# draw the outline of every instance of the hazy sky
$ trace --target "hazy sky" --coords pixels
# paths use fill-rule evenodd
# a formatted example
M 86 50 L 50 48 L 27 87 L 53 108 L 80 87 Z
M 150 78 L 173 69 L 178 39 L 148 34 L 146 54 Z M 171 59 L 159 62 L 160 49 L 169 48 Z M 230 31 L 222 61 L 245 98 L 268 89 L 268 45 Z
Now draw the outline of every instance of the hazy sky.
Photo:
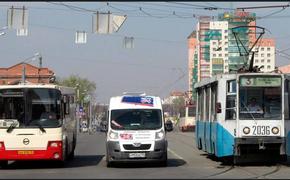
M 102 103 L 108 103 L 110 96 L 121 95 L 124 91 L 137 92 L 145 92 L 149 94 L 158 95 L 164 98 L 173 90 L 185 91 L 189 88 L 187 83 L 188 75 L 188 58 L 187 37 L 195 28 L 198 20 L 192 15 L 208 15 L 215 16 L 227 10 L 209 10 L 199 9 L 205 6 L 228 8 L 273 5 L 287 5 L 289 2 L 219 2 L 176 2 L 109 2 L 109 5 L 104 2 L 64 2 L 64 5 L 45 2 L 0 2 L 0 28 L 6 26 L 7 10 L 10 6 L 18 7 L 25 6 L 29 12 L 29 36 L 16 36 L 16 30 L 5 30 L 6 34 L 0 37 L 0 49 L 1 54 L 0 67 L 9 67 L 29 57 L 38 51 L 43 57 L 43 66 L 52 69 L 60 78 L 75 74 L 95 82 L 97 86 L 96 93 L 96 101 Z M 257 25 L 264 27 L 268 30 L 264 36 L 276 38 L 276 48 L 290 55 L 290 8 L 271 8 L 269 9 L 259 9 L 247 10 L 256 13 L 258 17 L 265 17 L 257 20 Z M 115 15 L 127 15 L 127 19 L 118 32 L 110 35 L 92 33 L 92 19 L 93 11 L 103 12 L 111 11 Z M 87 44 L 75 44 L 75 33 L 79 30 L 87 31 Z M 134 37 L 134 49 L 126 49 L 122 46 L 124 36 Z M 290 64 L 290 56 L 286 57 L 276 55 L 276 66 Z M 37 66 L 37 61 L 31 63 Z

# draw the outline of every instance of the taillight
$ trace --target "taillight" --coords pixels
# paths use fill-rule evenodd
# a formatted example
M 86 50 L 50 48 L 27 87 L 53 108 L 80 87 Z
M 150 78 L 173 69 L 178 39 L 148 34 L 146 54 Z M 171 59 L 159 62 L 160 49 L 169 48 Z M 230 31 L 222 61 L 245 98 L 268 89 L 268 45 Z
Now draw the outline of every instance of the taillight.
M 5 147 L 4 142 L 0 142 L 0 150 L 5 150 Z
M 62 141 L 49 141 L 48 144 L 48 148 L 61 148 L 62 146 Z

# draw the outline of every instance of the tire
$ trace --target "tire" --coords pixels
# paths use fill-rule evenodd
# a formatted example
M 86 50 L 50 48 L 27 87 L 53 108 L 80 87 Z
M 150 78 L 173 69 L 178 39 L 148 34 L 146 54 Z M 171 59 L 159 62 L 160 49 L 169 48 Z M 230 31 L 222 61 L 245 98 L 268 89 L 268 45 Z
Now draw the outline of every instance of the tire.
M 113 163 L 109 160 L 109 154 L 107 149 L 106 152 L 106 166 L 109 167 L 107 168 L 112 167 Z
M 68 160 L 73 160 L 75 156 L 75 152 L 73 148 L 72 152 L 68 155 Z
M 168 152 L 165 152 L 164 157 L 159 163 L 161 167 L 167 167 L 168 158 L 167 153 Z
M 3 170 L 4 169 L 8 167 L 8 160 L 1 160 L 0 162 L 0 166 Z
M 112 162 L 109 160 L 108 153 L 106 155 L 106 165 L 108 168 L 112 167 Z

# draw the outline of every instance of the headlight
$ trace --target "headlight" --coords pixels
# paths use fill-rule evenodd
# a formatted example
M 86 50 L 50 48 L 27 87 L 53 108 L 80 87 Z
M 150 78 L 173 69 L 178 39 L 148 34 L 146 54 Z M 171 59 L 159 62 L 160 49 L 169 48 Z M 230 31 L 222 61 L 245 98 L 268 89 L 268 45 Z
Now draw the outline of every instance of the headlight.
M 163 130 L 160 131 L 155 133 L 155 139 L 159 139 L 159 140 L 164 138 L 165 134 Z
M 278 134 L 279 132 L 279 128 L 275 127 L 272 128 L 272 133 L 274 134 Z
M 245 134 L 249 134 L 250 132 L 250 128 L 248 127 L 244 127 L 243 132 Z
M 109 133 L 109 138 L 112 139 L 118 139 L 118 133 L 111 131 Z

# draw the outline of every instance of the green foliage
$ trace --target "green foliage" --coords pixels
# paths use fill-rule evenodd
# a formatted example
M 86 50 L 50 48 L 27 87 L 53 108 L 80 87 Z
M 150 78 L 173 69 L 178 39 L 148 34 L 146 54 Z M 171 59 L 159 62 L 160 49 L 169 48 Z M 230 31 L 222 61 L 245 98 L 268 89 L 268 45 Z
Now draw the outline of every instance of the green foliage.
M 69 77 L 65 78 L 57 78 L 56 84 L 64 86 L 73 87 L 76 89 L 76 93 L 78 97 L 79 95 L 79 102 L 85 102 L 83 101 L 87 98 L 84 98 L 89 96 L 87 95 L 93 95 L 96 89 L 96 85 L 95 82 L 89 81 L 88 79 L 80 77 L 81 76 L 75 75 L 70 75 Z
M 180 115 L 182 118 L 185 114 L 185 101 L 184 97 L 179 97 L 175 99 L 174 98 L 172 102 L 173 104 L 173 113 L 176 114 L 180 114 Z

